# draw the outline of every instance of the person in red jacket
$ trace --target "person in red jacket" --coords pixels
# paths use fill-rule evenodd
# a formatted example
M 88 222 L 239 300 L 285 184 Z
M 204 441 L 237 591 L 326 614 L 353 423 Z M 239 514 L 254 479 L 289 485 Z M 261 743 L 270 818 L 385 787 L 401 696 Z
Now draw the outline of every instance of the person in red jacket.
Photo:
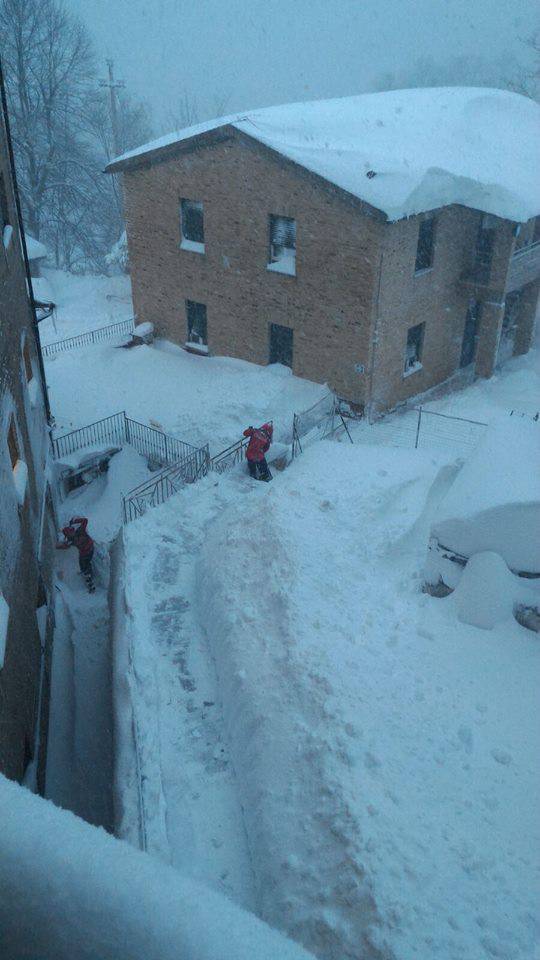
M 92 560 L 94 551 L 94 542 L 87 531 L 88 519 L 85 517 L 72 517 L 68 526 L 65 526 L 62 531 L 66 540 L 56 545 L 58 549 L 68 549 L 72 546 L 77 547 L 79 558 L 79 568 L 85 579 L 89 592 L 93 593 L 95 589 L 93 578 Z
M 273 427 L 271 423 L 265 423 L 259 428 L 248 427 L 242 434 L 246 437 L 250 437 L 246 452 L 246 457 L 250 476 L 255 479 L 269 481 L 272 477 L 265 456 L 272 442 L 273 431 Z

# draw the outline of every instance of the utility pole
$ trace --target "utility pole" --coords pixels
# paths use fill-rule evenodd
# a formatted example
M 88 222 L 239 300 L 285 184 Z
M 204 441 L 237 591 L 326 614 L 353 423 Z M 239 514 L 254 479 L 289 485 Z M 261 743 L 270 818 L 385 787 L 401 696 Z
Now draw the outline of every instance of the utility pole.
M 117 102 L 117 90 L 126 86 L 123 80 L 114 80 L 114 61 L 109 58 L 106 62 L 108 67 L 108 79 L 101 79 L 98 84 L 102 87 L 106 87 L 109 89 L 110 103 L 110 113 L 112 136 L 113 156 L 116 157 L 120 155 L 122 151 L 119 134 Z

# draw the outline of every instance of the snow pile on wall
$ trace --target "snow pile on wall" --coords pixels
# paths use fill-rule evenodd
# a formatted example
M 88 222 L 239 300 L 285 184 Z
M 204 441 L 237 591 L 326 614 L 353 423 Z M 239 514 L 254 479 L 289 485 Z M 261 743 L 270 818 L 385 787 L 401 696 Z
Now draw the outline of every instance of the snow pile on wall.
M 287 960 L 310 960 L 307 953 L 211 889 L 184 878 L 181 874 L 24 789 L 0 775 L 0 938 L 3 960 L 15 960 L 23 956 L 39 956 L 40 960 L 156 960 Z
M 77 513 L 89 517 L 89 531 L 92 537 L 99 542 L 109 543 L 114 539 L 122 523 L 122 510 L 123 496 L 140 483 L 151 478 L 153 474 L 148 468 L 146 459 L 128 445 L 111 457 L 107 472 L 90 483 L 79 488 L 70 493 L 60 506 L 61 526 Z M 73 464 L 84 460 L 90 454 L 87 448 L 70 457 L 64 458 L 63 463 Z M 99 452 L 99 448 L 95 447 L 95 452 Z
M 540 107 L 534 101 L 513 93 L 494 89 L 449 87 L 399 90 L 350 97 L 276 106 L 217 119 L 168 135 L 122 155 L 112 165 L 231 124 L 239 130 L 386 213 L 390 221 L 453 203 L 457 203 L 515 221 L 525 221 L 540 213 L 540 183 L 537 172 L 540 149 Z
M 540 423 L 527 418 L 505 416 L 489 427 L 457 476 L 451 488 L 441 504 L 431 534 L 444 546 L 466 557 L 481 551 L 491 551 L 499 554 L 513 571 L 540 572 L 540 536 L 534 533 L 540 531 Z
M 245 822 L 263 915 L 327 960 L 421 957 L 440 960 L 492 960 L 493 956 L 528 960 L 533 953 L 534 869 L 531 848 L 539 844 L 532 721 L 539 673 L 537 642 L 512 620 L 487 632 L 456 620 L 455 605 L 422 595 L 420 570 L 429 524 L 451 478 L 430 455 L 419 452 L 321 443 L 314 445 L 268 487 L 224 510 L 208 535 L 198 569 L 198 606 L 214 653 L 237 778 L 243 792 Z
M 25 236 L 28 259 L 30 261 L 42 259 L 46 258 L 48 255 L 48 251 L 45 245 L 26 232 Z

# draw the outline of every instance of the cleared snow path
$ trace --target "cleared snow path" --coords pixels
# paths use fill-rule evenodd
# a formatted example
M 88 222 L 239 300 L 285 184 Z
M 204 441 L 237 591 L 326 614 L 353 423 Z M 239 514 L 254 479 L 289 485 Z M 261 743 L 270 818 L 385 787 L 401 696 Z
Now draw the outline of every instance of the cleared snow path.
M 112 830 L 112 773 L 113 755 L 112 732 L 112 700 L 106 581 L 107 571 L 98 566 L 97 587 L 95 594 L 88 594 L 83 580 L 79 573 L 76 550 L 59 553 L 57 569 L 59 577 L 58 585 L 62 598 L 62 614 L 55 641 L 49 747 L 46 780 L 46 796 L 61 806 L 67 807 L 90 823 Z

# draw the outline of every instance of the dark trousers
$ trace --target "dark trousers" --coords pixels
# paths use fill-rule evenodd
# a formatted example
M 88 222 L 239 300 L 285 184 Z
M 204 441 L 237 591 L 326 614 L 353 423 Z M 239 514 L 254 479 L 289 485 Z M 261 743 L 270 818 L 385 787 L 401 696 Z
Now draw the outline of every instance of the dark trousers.
M 254 479 L 261 480 L 265 480 L 269 478 L 270 474 L 269 468 L 266 460 L 264 457 L 259 461 L 247 460 L 248 468 L 250 476 Z
M 91 553 L 85 556 L 79 555 L 79 568 L 84 577 L 86 582 L 89 587 L 93 586 L 93 570 L 92 566 L 93 550 Z

